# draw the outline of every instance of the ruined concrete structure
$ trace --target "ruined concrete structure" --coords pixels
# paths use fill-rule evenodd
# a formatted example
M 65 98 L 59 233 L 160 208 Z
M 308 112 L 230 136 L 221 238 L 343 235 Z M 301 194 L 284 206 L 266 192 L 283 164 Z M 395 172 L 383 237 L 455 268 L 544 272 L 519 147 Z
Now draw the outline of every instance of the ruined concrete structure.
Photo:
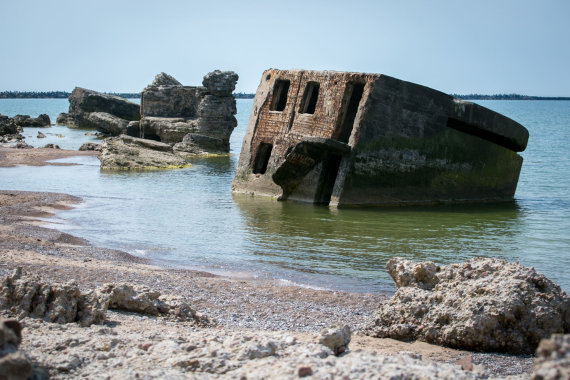
M 207 74 L 203 80 L 203 86 L 184 86 L 174 78 L 164 73 L 158 74 L 152 84 L 146 87 L 141 94 L 141 119 L 140 124 L 134 123 L 128 127 L 127 133 L 132 136 L 157 140 L 174 146 L 175 151 L 182 154 L 223 153 L 229 152 L 229 138 L 237 123 L 234 116 L 237 112 L 235 99 L 232 94 L 239 76 L 232 71 L 222 72 L 217 70 Z
M 529 131 L 513 120 L 476 104 L 459 100 L 436 90 L 380 74 L 348 73 L 343 72 L 270 69 L 264 72 L 256 94 L 231 191 L 336 206 L 352 206 L 422 204 L 446 202 L 499 201 L 513 199 L 523 159 L 516 153 L 525 150 Z

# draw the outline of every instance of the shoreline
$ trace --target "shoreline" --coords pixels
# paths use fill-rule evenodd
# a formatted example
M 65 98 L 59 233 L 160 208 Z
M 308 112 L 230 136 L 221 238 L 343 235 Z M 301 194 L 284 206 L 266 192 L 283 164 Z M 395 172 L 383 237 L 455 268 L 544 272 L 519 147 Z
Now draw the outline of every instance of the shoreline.
M 124 340 L 117 347 L 116 356 L 135 350 L 140 341 L 132 337 L 160 327 L 161 335 L 170 336 L 189 334 L 194 339 L 212 341 L 248 336 L 279 340 L 291 335 L 301 344 L 310 344 L 321 329 L 333 326 L 349 325 L 354 333 L 349 349 L 359 358 L 369 355 L 397 355 L 402 352 L 410 352 L 428 362 L 453 363 L 459 358 L 470 355 L 474 363 L 493 375 L 526 374 L 532 369 L 532 357 L 487 353 L 474 353 L 418 342 L 409 343 L 363 336 L 358 333 L 373 320 L 377 306 L 386 299 L 386 295 L 321 290 L 292 285 L 280 285 L 273 280 L 233 278 L 205 272 L 161 267 L 151 264 L 151 260 L 137 257 L 121 251 L 96 247 L 83 239 L 37 224 L 37 218 L 51 217 L 59 210 L 70 208 L 82 201 L 79 197 L 63 194 L 1 190 L 0 195 L 0 275 L 4 277 L 17 267 L 22 267 L 25 273 L 40 276 L 43 281 L 63 283 L 74 279 L 83 291 L 111 282 L 127 282 L 134 285 L 144 285 L 163 294 L 181 296 L 197 311 L 216 321 L 213 327 L 194 329 L 189 333 L 185 323 L 164 322 L 160 317 L 151 317 L 110 310 L 102 327 Z M 110 358 L 98 358 L 96 351 L 91 358 L 81 358 L 82 365 L 71 368 L 52 364 L 81 354 L 70 346 L 60 352 L 50 348 L 62 333 L 85 338 L 85 346 L 92 344 L 95 328 L 82 328 L 75 324 L 59 325 L 26 318 L 24 322 L 24 340 L 21 347 L 35 361 L 49 368 L 54 378 L 70 378 L 108 374 L 113 378 L 126 377 L 127 371 L 133 368 L 144 371 L 145 364 L 124 356 L 120 366 Z M 30 153 L 19 158 L 23 162 L 33 156 L 32 150 L 39 153 L 31 162 L 38 164 L 48 164 L 40 149 L 29 149 Z M 156 377 L 168 375 L 187 377 L 187 368 L 182 367 L 170 372 L 157 372 Z M 158 356 L 145 365 L 169 368 L 163 357 Z M 255 370 L 261 373 L 268 368 L 278 368 L 276 361 Z M 59 151 L 67 157 L 83 152 Z M 154 337 L 151 344 L 159 345 L 164 338 Z M 7 162 L 0 149 L 0 167 Z

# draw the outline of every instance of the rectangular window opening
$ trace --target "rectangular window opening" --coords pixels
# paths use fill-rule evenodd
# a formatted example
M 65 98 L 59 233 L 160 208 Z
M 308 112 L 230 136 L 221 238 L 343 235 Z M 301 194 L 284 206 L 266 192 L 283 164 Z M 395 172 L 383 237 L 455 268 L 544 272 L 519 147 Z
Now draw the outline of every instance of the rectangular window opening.
M 300 113 L 314 114 L 319 94 L 320 83 L 316 82 L 308 82 L 305 89 L 300 106 Z
M 253 170 L 253 174 L 263 174 L 267 171 L 268 162 L 270 158 L 273 146 L 272 144 L 260 143 L 259 147 L 258 147 L 256 156 L 254 161 Z
M 341 126 L 337 140 L 344 143 L 348 143 L 351 135 L 356 115 L 357 114 L 359 105 L 363 95 L 364 89 L 364 83 L 349 83 L 346 88 L 345 93 L 345 97 L 349 96 L 344 113 L 342 117 L 342 121 Z
M 287 103 L 287 96 L 290 85 L 290 80 L 276 80 L 274 86 L 271 105 L 270 106 L 270 111 L 283 111 Z

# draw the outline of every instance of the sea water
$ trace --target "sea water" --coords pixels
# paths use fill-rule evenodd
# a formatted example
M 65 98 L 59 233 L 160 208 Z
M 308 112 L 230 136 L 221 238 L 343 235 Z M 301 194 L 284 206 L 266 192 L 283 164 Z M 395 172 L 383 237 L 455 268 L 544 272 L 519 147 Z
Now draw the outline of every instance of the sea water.
M 497 257 L 535 267 L 566 290 L 570 291 L 570 151 L 566 146 L 570 139 L 570 101 L 477 101 L 482 105 L 511 117 L 529 129 L 530 138 L 527 150 L 521 153 L 524 162 L 514 202 L 495 204 L 377 209 L 340 209 L 231 194 L 230 188 L 253 100 L 241 99 L 236 102 L 238 125 L 231 137 L 231 154 L 227 157 L 193 159 L 191 167 L 178 170 L 128 173 L 101 172 L 96 157 L 73 157 L 63 161 L 78 163 L 74 166 L 57 166 L 0 168 L 0 189 L 62 192 L 81 196 L 85 201 L 74 209 L 62 212 L 50 220 L 50 226 L 87 239 L 97 245 L 124 250 L 134 255 L 149 258 L 160 265 L 205 270 L 210 272 L 282 280 L 314 287 L 363 292 L 392 292 L 394 287 L 385 269 L 386 261 L 395 255 L 417 261 L 431 260 L 439 264 L 457 263 L 476 256 Z M 10 115 L 48 113 L 53 120 L 69 106 L 66 99 L 0 99 L 0 113 Z M 95 139 L 82 130 L 54 127 L 40 130 L 45 134 L 57 132 L 65 137 L 52 137 L 60 146 L 75 149 L 85 141 Z M 35 139 L 38 128 L 26 128 L 24 134 L 27 142 L 38 147 L 48 141 Z

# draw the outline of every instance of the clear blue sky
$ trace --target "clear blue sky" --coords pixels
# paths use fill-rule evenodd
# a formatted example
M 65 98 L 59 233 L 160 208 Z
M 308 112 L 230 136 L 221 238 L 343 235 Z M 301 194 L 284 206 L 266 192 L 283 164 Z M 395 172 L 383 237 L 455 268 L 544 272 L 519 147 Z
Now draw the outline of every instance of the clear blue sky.
M 545 96 L 570 96 L 570 0 L 388 1 L 331 0 L 327 1 L 260 1 L 92 0 L 0 0 L 0 90 L 72 90 L 76 85 L 100 91 L 138 92 L 161 71 L 169 73 L 186 85 L 200 85 L 204 74 L 215 69 L 232 70 L 240 75 L 236 91 L 255 92 L 263 71 L 268 68 L 297 68 L 381 73 L 429 86 L 448 93 L 516 93 Z

